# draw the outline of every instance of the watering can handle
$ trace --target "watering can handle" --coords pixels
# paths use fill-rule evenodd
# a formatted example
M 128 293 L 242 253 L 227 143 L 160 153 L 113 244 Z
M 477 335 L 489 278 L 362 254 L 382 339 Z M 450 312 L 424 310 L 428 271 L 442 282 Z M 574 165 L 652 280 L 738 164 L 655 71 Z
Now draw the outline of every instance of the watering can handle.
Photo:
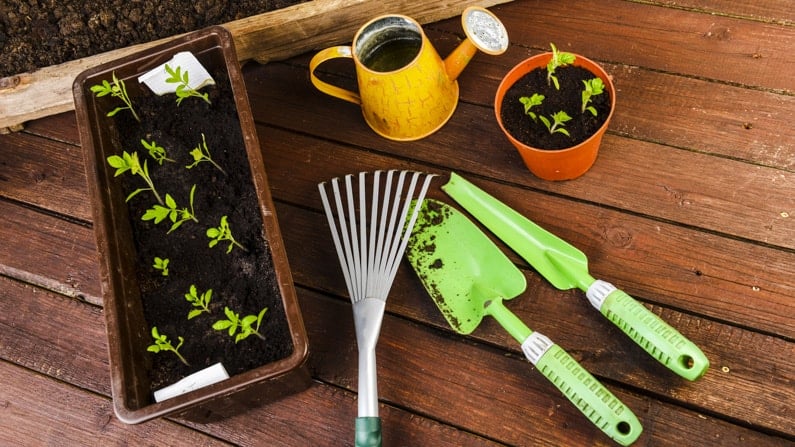
M 631 338 L 648 353 L 675 373 L 691 381 L 700 378 L 708 369 L 709 361 L 701 350 L 691 341 L 643 305 L 626 293 L 606 281 L 596 280 L 587 290 L 588 299 L 601 313 Z
M 554 384 L 592 423 L 620 445 L 627 446 L 633 443 L 642 432 L 642 427 L 635 414 L 562 348 L 540 333 L 534 331 L 522 344 L 522 349 L 526 356 L 548 380 Z
M 319 79 L 315 74 L 315 69 L 322 63 L 328 60 L 339 58 L 353 58 L 351 46 L 335 46 L 320 51 L 311 59 L 309 67 L 311 82 L 320 91 L 327 94 L 361 106 L 361 98 L 359 94 L 328 83 Z

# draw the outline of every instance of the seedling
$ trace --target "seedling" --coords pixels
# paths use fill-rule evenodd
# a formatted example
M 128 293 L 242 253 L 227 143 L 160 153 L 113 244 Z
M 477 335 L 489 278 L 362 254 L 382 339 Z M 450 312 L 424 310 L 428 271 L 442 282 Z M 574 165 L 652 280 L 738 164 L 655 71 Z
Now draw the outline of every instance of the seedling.
M 172 223 L 172 225 L 167 234 L 171 233 L 182 225 L 185 221 L 192 220 L 198 223 L 194 210 L 194 197 L 196 185 L 192 186 L 190 194 L 190 211 L 187 207 L 180 210 L 176 202 L 170 194 L 165 194 L 165 206 L 156 204 L 147 210 L 142 217 L 144 221 L 153 220 L 156 225 L 168 217 Z
M 558 91 L 560 89 L 559 82 L 555 74 L 556 69 L 573 63 L 577 57 L 574 54 L 566 52 L 559 52 L 554 44 L 550 43 L 552 50 L 552 57 L 547 65 L 547 80 L 549 84 L 550 80 L 555 86 Z
M 174 160 L 167 157 L 166 150 L 162 147 L 158 145 L 155 141 L 148 142 L 141 138 L 141 143 L 144 148 L 148 150 L 149 155 L 160 165 L 165 161 L 174 162 Z
M 111 167 L 116 168 L 115 177 L 129 171 L 134 175 L 139 175 L 146 182 L 149 187 L 137 189 L 127 196 L 126 201 L 128 201 L 137 194 L 144 191 L 152 191 L 158 202 L 162 205 L 163 201 L 157 192 L 150 177 L 146 160 L 144 160 L 143 167 L 140 162 L 136 151 L 131 154 L 124 151 L 122 156 L 112 155 L 106 159 Z
M 604 84 L 601 78 L 597 77 L 589 80 L 582 80 L 585 86 L 582 92 L 582 108 L 581 112 L 584 113 L 587 109 L 593 116 L 597 116 L 597 110 L 592 106 L 588 105 L 591 101 L 592 97 L 603 93 L 604 89 Z
M 153 344 L 148 346 L 147 349 L 150 352 L 157 353 L 170 351 L 174 353 L 185 365 L 189 366 L 189 364 L 183 356 L 178 351 L 184 342 L 184 337 L 178 336 L 179 343 L 175 348 L 167 337 L 168 336 L 159 334 L 157 327 L 152 327 L 151 334 L 154 340 Z
M 230 337 L 235 335 L 238 329 L 241 329 L 235 338 L 235 344 L 253 334 L 265 341 L 265 337 L 258 331 L 264 315 L 268 309 L 267 307 L 262 309 L 258 315 L 248 315 L 240 319 L 239 314 L 234 312 L 226 306 L 224 310 L 227 319 L 217 321 L 212 325 L 213 329 L 220 331 L 227 330 Z
M 165 66 L 165 70 L 169 77 L 165 79 L 165 83 L 173 83 L 178 84 L 175 93 L 177 97 L 176 104 L 180 105 L 183 100 L 190 97 L 199 97 L 209 104 L 211 104 L 207 93 L 202 94 L 190 87 L 189 80 L 189 71 L 182 71 L 182 69 L 179 65 L 172 69 L 167 63 Z
M 222 241 L 230 241 L 229 245 L 226 251 L 227 254 L 230 253 L 235 246 L 247 252 L 247 249 L 235 240 L 228 225 L 227 216 L 225 215 L 220 218 L 220 223 L 218 227 L 208 228 L 206 232 L 207 237 L 211 239 L 209 243 L 209 248 L 213 247 Z
M 567 121 L 573 119 L 564 111 L 560 111 L 552 115 L 552 122 L 547 118 L 543 116 L 538 117 L 545 125 L 551 134 L 557 133 L 561 133 L 567 136 L 570 136 L 569 132 L 563 127 Z
M 194 160 L 194 162 L 185 168 L 190 169 L 202 162 L 209 162 L 222 172 L 225 176 L 227 174 L 220 165 L 219 165 L 211 158 L 209 150 L 206 143 L 206 139 L 204 133 L 202 133 L 202 143 L 192 150 L 190 153 Z
M 119 80 L 113 71 L 112 76 L 112 83 L 104 79 L 101 84 L 91 86 L 90 89 L 97 97 L 102 97 L 109 94 L 113 97 L 119 98 L 127 106 L 123 107 L 118 107 L 106 114 L 107 117 L 112 117 L 122 110 L 130 110 L 136 120 L 140 122 L 140 119 L 134 109 L 131 101 L 127 93 L 125 84 L 123 80 Z
M 185 294 L 185 299 L 197 308 L 192 310 L 188 314 L 187 319 L 190 320 L 205 312 L 210 313 L 209 304 L 212 298 L 212 289 L 209 289 L 200 295 L 199 295 L 195 285 L 191 285 L 190 288 L 189 293 Z
M 545 99 L 544 95 L 535 93 L 530 97 L 522 97 L 518 100 L 524 105 L 524 112 L 534 120 L 532 121 L 537 121 L 537 117 L 536 113 L 532 112 L 531 109 L 532 107 L 541 105 Z
M 169 272 L 168 266 L 170 261 L 168 258 L 163 259 L 159 257 L 154 257 L 153 268 L 161 272 L 162 276 L 168 276 Z

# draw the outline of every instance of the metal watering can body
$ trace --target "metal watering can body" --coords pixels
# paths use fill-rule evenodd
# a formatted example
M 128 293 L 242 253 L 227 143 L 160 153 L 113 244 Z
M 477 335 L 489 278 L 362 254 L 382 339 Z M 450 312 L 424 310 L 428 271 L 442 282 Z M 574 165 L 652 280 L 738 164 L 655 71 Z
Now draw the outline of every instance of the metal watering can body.
M 366 122 L 378 134 L 389 139 L 401 141 L 417 140 L 431 134 L 443 126 L 453 114 L 458 102 L 458 76 L 479 49 L 489 54 L 500 54 L 507 49 L 508 42 L 507 33 L 499 20 L 484 8 L 472 7 L 465 10 L 462 19 L 467 38 L 443 61 L 417 22 L 406 16 L 393 14 L 376 17 L 361 27 L 354 38 L 351 46 L 337 46 L 321 50 L 310 60 L 310 75 L 313 85 L 323 93 L 360 105 Z M 358 86 L 358 93 L 321 81 L 314 72 L 321 63 L 334 58 L 351 58 L 354 62 Z

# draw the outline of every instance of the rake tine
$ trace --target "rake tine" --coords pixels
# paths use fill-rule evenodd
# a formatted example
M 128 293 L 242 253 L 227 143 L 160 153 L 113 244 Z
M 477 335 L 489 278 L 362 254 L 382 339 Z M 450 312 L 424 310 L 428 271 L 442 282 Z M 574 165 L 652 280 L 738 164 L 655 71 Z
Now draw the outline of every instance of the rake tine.
M 388 276 L 387 294 L 396 275 L 401 259 L 411 235 L 415 223 L 418 217 L 422 202 L 423 201 L 429 187 L 431 180 L 436 176 L 432 174 L 425 177 L 421 190 L 415 201 L 416 205 L 412 208 L 412 214 L 408 223 L 403 230 L 403 234 L 397 256 L 393 259 L 393 264 Z M 409 206 L 413 200 L 409 200 L 410 196 L 407 196 L 405 205 Z M 405 219 L 406 212 L 402 216 Z M 416 176 L 420 176 L 418 172 Z
M 331 232 L 333 240 L 346 284 L 348 290 L 349 296 L 353 297 L 353 290 L 350 276 L 348 270 L 345 266 L 349 265 L 346 261 L 340 239 L 338 235 L 339 233 L 330 203 L 327 196 L 326 187 L 327 183 L 323 182 L 318 185 L 322 201 Z

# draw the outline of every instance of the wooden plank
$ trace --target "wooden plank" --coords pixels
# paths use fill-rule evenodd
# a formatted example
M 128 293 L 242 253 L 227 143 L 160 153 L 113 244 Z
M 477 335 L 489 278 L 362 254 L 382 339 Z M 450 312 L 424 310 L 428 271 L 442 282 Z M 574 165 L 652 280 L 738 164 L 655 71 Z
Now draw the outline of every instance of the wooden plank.
M 419 414 L 432 414 L 441 421 L 510 445 L 542 445 L 546 446 L 579 445 L 608 446 L 616 445 L 585 420 L 579 412 L 521 356 L 508 355 L 473 340 L 441 335 L 434 331 L 423 330 L 410 320 L 386 318 L 379 338 L 378 351 L 379 396 L 386 401 L 397 402 Z M 690 444 L 697 438 L 700 445 L 748 445 L 746 436 L 753 436 L 755 442 L 786 445 L 787 441 L 781 438 L 765 436 L 720 420 L 664 403 L 648 396 L 638 396 L 612 384 L 609 388 L 627 405 L 631 407 L 644 425 L 644 432 L 636 443 L 672 446 Z M 321 375 L 341 378 L 351 385 L 356 381 L 355 346 L 350 306 L 344 301 L 308 299 L 301 302 L 310 326 L 321 333 L 337 334 L 333 337 L 313 338 L 313 356 L 317 357 Z M 406 298 L 399 287 L 394 289 L 387 302 L 388 309 Z M 477 332 L 494 332 L 496 324 L 487 324 Z M 680 383 L 676 386 L 669 383 L 678 393 L 689 387 Z M 724 392 L 734 393 L 733 389 L 724 384 Z M 726 414 L 727 408 L 720 408 L 722 414 Z M 727 409 L 732 411 L 743 404 Z
M 0 361 L 0 375 L 4 378 L 0 383 L 0 445 L 95 445 L 100 438 L 103 445 L 150 445 L 154 442 L 159 445 L 232 446 L 230 444 L 166 420 L 159 420 L 138 426 L 125 425 L 114 417 L 111 401 L 79 388 L 30 371 L 5 361 Z
M 0 199 L 0 240 L 7 241 L 0 253 L 0 274 L 19 279 L 68 296 L 82 299 L 95 304 L 101 304 L 98 258 L 93 231 L 88 227 L 64 220 L 24 207 Z
M 486 189 L 587 253 L 593 272 L 650 301 L 732 322 L 738 325 L 792 338 L 795 334 L 789 316 L 795 313 L 792 297 L 795 293 L 795 258 L 792 252 L 698 231 L 589 204 L 550 196 L 530 190 L 483 181 Z M 397 160 L 347 147 L 267 128 L 260 134 L 265 157 L 274 196 L 279 200 L 322 210 L 315 184 L 327 178 L 316 178 L 321 169 L 329 178 L 363 170 L 386 169 L 414 169 L 447 174 L 429 165 Z M 475 172 L 461 171 L 464 176 L 481 183 Z M 316 254 L 309 254 L 307 259 L 324 259 Z M 315 234 L 325 235 L 326 229 L 316 229 Z M 445 181 L 443 176 L 435 185 L 435 189 Z
M 279 63 L 247 69 L 247 83 L 255 118 L 261 122 L 299 132 L 307 132 L 355 146 L 378 148 L 396 155 L 455 170 L 473 172 L 537 190 L 543 190 L 696 227 L 742 239 L 755 240 L 789 249 L 795 248 L 795 219 L 788 217 L 795 214 L 795 172 L 781 170 L 613 135 L 606 135 L 595 165 L 588 174 L 572 182 L 548 182 L 537 179 L 524 167 L 517 152 L 499 132 L 490 109 L 462 102 L 449 122 L 437 134 L 409 144 L 385 140 L 368 129 L 356 105 L 336 107 L 331 103 L 338 100 L 313 90 L 302 68 Z M 726 184 L 737 185 L 727 189 Z
M 282 59 L 313 49 L 351 40 L 356 29 L 372 17 L 382 14 L 389 9 L 412 16 L 422 24 L 457 15 L 466 7 L 472 5 L 492 6 L 509 0 L 455 0 L 442 3 L 416 0 L 391 0 L 376 2 L 365 0 L 350 1 L 342 0 L 314 0 L 282 9 L 231 22 L 224 25 L 233 35 L 240 60 L 256 59 L 262 61 Z M 6 132 L 20 130 L 25 121 L 73 110 L 72 83 L 77 75 L 88 68 L 140 51 L 171 39 L 167 38 L 152 42 L 128 47 L 40 69 L 32 73 L 24 73 L 0 79 L 0 130 Z
M 794 416 L 787 408 L 795 393 L 788 384 L 795 371 L 794 344 L 777 335 L 769 335 L 731 325 L 657 305 L 649 307 L 702 348 L 713 364 L 706 376 L 696 382 L 683 381 L 652 359 L 592 308 L 580 292 L 559 292 L 533 272 L 526 269 L 528 288 L 524 294 L 507 304 L 531 328 L 546 334 L 571 351 L 594 374 L 665 396 L 690 408 L 698 408 L 705 412 L 725 415 L 776 431 L 789 432 Z M 296 281 L 306 287 L 344 296 L 346 291 L 337 263 L 317 261 L 336 259 L 330 236 L 320 239 L 329 231 L 321 214 L 308 215 L 304 208 L 285 207 L 277 204 L 277 213 L 286 228 L 285 243 Z M 397 274 L 387 305 L 387 311 L 452 332 L 409 268 L 405 265 Z M 472 337 L 479 342 L 497 346 L 517 356 L 522 356 L 514 340 L 491 320 L 487 319 Z M 792 306 L 790 298 L 778 319 L 779 326 L 789 324 Z M 350 168 L 354 159 L 354 170 L 368 167 L 341 151 L 336 151 Z M 746 295 L 747 312 L 760 312 L 753 307 L 763 307 L 764 303 L 752 300 Z M 675 303 L 677 307 L 690 309 L 695 303 L 686 298 Z M 707 294 L 695 300 L 711 301 L 720 297 L 723 292 Z M 765 322 L 758 326 L 763 332 L 776 331 Z M 303 189 L 294 179 L 292 183 L 297 189 Z M 282 182 L 272 177 L 271 181 L 276 185 Z M 724 318 L 728 311 L 724 310 L 719 315 Z M 417 365 L 428 365 L 423 361 L 417 361 Z M 758 355 L 764 349 L 765 356 Z M 642 300 L 644 295 L 636 294 Z
M 752 21 L 712 14 L 696 14 L 691 11 L 660 7 L 651 7 L 646 3 L 611 0 L 568 1 L 551 3 L 540 0 L 527 0 L 493 8 L 496 15 L 505 21 L 512 17 L 522 17 L 524 20 L 511 20 L 508 29 L 512 45 L 547 50 L 551 41 L 561 50 L 580 53 L 591 59 L 605 61 L 619 61 L 624 64 L 649 68 L 665 72 L 718 80 L 723 82 L 791 94 L 795 91 L 795 77 L 790 75 L 795 58 L 790 49 L 795 47 L 795 27 Z
M 728 1 L 720 0 L 656 0 L 652 2 L 643 2 L 658 4 L 663 6 L 724 16 L 735 17 L 784 25 L 791 25 L 795 23 L 795 10 L 789 0 L 767 0 L 763 2 L 750 2 L 739 0 Z
M 24 133 L 17 133 L 0 136 L 2 151 L 0 167 L 0 196 L 42 208 L 54 213 L 65 215 L 86 222 L 92 221 L 91 205 L 89 200 L 84 167 L 83 152 L 81 147 L 48 138 L 44 138 Z
M 617 106 L 608 131 L 631 138 L 724 157 L 789 171 L 795 169 L 795 158 L 787 143 L 795 140 L 795 126 L 781 126 L 795 109 L 795 96 L 674 74 L 664 73 L 653 69 L 623 64 L 603 63 L 604 68 L 613 78 L 617 91 Z M 491 109 L 484 112 L 484 118 L 497 129 L 492 106 L 496 89 L 502 77 L 515 63 L 539 51 L 513 46 L 501 57 L 475 57 L 459 79 L 461 101 L 476 103 Z M 435 42 L 444 42 L 444 38 L 437 29 L 429 30 Z
M 0 445 L 4 439 L 29 439 L 28 437 L 4 438 L 19 435 L 21 431 L 5 429 L 23 417 L 25 430 L 47 426 L 53 430 L 76 431 L 69 439 L 90 435 L 94 429 L 92 421 L 109 430 L 108 439 L 119 433 L 133 432 L 132 442 L 139 436 L 154 436 L 164 428 L 180 428 L 163 420 L 131 427 L 120 424 L 113 415 L 107 372 L 107 346 L 102 313 L 98 308 L 0 276 L 0 371 L 11 370 L 14 374 L 4 373 L 0 391 Z M 355 393 L 340 388 L 339 384 L 317 383 L 305 392 L 291 396 L 273 404 L 212 424 L 190 424 L 197 430 L 217 438 L 232 441 L 235 445 L 268 446 L 328 445 L 329 440 L 350 439 L 356 412 Z M 400 440 L 411 445 L 431 445 L 443 447 L 489 446 L 497 444 L 477 436 L 385 404 L 380 409 L 384 424 L 384 439 Z M 334 323 L 324 318 L 323 307 L 312 306 L 314 318 L 324 319 L 324 324 Z M 36 434 L 45 440 L 53 438 L 53 431 L 37 429 Z M 42 397 L 25 391 L 33 385 L 50 397 Z M 184 429 L 187 439 L 202 439 L 197 434 Z M 316 338 L 324 335 L 315 331 L 319 325 L 307 326 Z M 51 412 L 55 414 L 50 422 L 41 418 Z M 167 432 L 162 442 L 170 445 L 169 436 Z M 52 396 L 58 396 L 58 402 L 51 402 Z M 65 410 L 59 406 L 61 402 L 69 407 Z M 91 408 L 89 416 L 81 414 Z M 252 424 L 252 420 L 269 422 Z M 69 442 L 83 446 L 86 442 Z M 337 365 L 338 360 L 326 359 Z M 329 368 L 313 366 L 315 370 Z M 326 336 L 329 341 L 338 339 Z

